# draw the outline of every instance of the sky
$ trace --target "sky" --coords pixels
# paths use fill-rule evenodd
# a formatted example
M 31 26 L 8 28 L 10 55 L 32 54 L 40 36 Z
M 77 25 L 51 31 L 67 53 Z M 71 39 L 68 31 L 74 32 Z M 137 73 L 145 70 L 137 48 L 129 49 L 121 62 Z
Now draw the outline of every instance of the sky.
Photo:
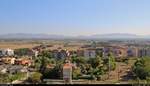
M 150 35 L 150 0 L 0 0 L 0 34 L 15 33 L 41 33 L 50 34 L 67 35 L 71 36 L 84 35 L 103 34 L 116 33 L 128 33 L 142 35 Z

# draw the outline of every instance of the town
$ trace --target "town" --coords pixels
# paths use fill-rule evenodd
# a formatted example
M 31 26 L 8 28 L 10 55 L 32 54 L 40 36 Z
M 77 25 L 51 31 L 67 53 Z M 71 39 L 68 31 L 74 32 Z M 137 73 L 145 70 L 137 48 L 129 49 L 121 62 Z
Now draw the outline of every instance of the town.
M 56 85 L 54 84 L 64 85 L 68 84 L 70 85 L 85 84 L 116 85 L 120 85 L 145 86 L 150 85 L 150 21 L 150 0 L 0 0 L 0 85 L 14 85 L 18 84 L 25 85 Z
M 137 42 L 133 41 L 111 41 L 113 40 L 105 41 L 99 41 L 87 40 L 89 41 L 81 40 L 73 40 L 75 41 L 70 40 L 67 42 L 62 40 L 58 41 L 50 41 L 46 40 L 46 41 L 41 40 L 41 43 L 37 43 L 37 41 L 33 44 L 35 42 L 27 41 L 29 43 L 23 43 L 19 40 L 20 41 L 15 41 L 16 43 L 15 45 L 9 41 L 7 41 L 4 43 L 2 42 L 0 46 L 1 47 L 0 52 L 0 69 L 1 67 L 0 75 L 1 73 L 0 79 L 0 83 L 10 83 L 14 84 L 29 83 L 41 83 L 50 84 L 54 83 L 55 84 L 60 83 L 58 84 L 70 83 L 85 84 L 94 82 L 95 83 L 99 84 L 104 83 L 108 83 L 112 84 L 113 83 L 133 83 L 134 85 L 133 81 L 138 83 L 139 79 L 143 80 L 147 80 L 148 75 L 142 75 L 142 78 L 138 73 L 143 70 L 140 70 L 134 65 L 140 60 L 138 59 L 150 57 L 150 42 L 148 41 Z M 26 47 L 19 47 L 19 43 L 23 45 L 30 44 L 34 46 Z M 5 43 L 9 45 L 11 47 L 4 46 Z M 150 72 L 150 71 L 147 70 L 147 72 Z M 17 48 L 14 47 L 16 46 Z

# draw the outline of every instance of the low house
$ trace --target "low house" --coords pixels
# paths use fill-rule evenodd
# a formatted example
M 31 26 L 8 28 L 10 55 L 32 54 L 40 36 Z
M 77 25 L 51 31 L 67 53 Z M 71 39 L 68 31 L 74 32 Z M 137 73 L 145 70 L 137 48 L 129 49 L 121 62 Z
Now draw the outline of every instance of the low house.
M 17 59 L 10 57 L 4 57 L 3 59 L 2 57 L 2 62 L 4 62 L 6 64 L 15 64 L 15 60 Z
M 7 48 L 9 49 L 0 49 L 0 55 L 1 57 L 6 56 L 14 56 L 14 50 Z
M 7 73 L 8 69 L 7 71 L 7 67 L 6 69 L 2 64 L 0 67 L 0 70 L 1 68 L 0 73 L 4 74 Z
M 22 72 L 28 72 L 28 69 L 25 67 L 24 67 L 19 71 Z
M 10 49 L 6 49 L 6 55 L 9 56 L 13 56 L 14 54 L 14 50 Z
M 15 62 L 15 64 L 20 65 L 27 66 L 31 66 L 32 62 L 31 60 L 25 59 L 17 59 Z
M 8 69 L 7 71 L 7 68 L 3 68 L 2 70 L 1 68 L 1 73 L 3 74 L 7 73 Z
M 21 65 L 15 65 L 7 68 L 8 72 L 9 73 L 14 74 L 18 72 L 25 72 L 21 70 L 25 68 Z
M 33 54 L 33 56 L 37 57 L 39 55 L 39 51 L 35 50 L 32 50 Z
M 11 64 L 15 64 L 15 62 L 16 58 L 11 58 L 11 63 L 10 61 Z

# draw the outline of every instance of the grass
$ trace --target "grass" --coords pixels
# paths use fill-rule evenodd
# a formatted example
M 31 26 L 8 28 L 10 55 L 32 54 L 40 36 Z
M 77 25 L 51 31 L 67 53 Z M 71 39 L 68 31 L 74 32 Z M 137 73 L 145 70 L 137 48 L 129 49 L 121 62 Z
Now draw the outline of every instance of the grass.
M 17 80 L 21 80 L 22 78 L 26 77 L 26 73 L 16 73 L 18 74 L 10 75 L 9 75 L 11 80 L 13 81 Z

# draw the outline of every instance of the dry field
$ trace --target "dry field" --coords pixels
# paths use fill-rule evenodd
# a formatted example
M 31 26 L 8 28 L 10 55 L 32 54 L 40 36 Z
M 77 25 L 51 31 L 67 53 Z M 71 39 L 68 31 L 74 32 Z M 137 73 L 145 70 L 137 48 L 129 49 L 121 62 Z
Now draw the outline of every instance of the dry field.
M 58 49 L 60 46 L 62 49 L 71 50 L 75 50 L 79 49 L 81 45 L 88 44 L 85 42 L 81 42 L 83 41 L 79 42 L 81 41 L 69 41 L 69 43 L 70 46 L 63 47 L 65 46 L 63 46 L 67 41 L 68 43 L 68 41 L 62 40 L 64 41 L 57 41 L 49 40 L 51 41 L 43 40 L 39 40 L 35 41 L 29 40 L 30 41 L 26 40 L 18 40 L 20 41 L 16 40 L 18 41 L 12 40 L 13 41 L 10 40 L 8 41 L 0 41 L 0 49 L 10 48 L 11 49 L 26 48 L 32 48 L 36 46 L 38 46 L 44 43 L 44 44 L 49 45 L 53 45 L 53 47 L 49 47 L 46 49 L 51 50 Z
M 32 47 L 40 45 L 40 44 L 26 43 L 0 43 L 0 49 L 3 49 L 8 48 L 12 49 L 25 48 L 32 48 Z
M 9 42 L 4 42 L 6 43 L 0 42 L 0 49 L 4 49 L 8 48 L 12 49 L 25 48 L 32 48 L 36 46 L 37 46 L 41 45 L 37 43 L 28 43 L 14 42 L 16 43 L 12 42 L 13 43 Z M 51 45 L 52 44 L 53 46 L 54 47 L 49 47 L 46 49 L 51 50 L 58 49 L 60 46 L 62 49 L 71 50 L 75 50 L 79 49 L 79 46 L 65 47 L 64 48 L 63 44 L 57 44 L 48 43 Z

